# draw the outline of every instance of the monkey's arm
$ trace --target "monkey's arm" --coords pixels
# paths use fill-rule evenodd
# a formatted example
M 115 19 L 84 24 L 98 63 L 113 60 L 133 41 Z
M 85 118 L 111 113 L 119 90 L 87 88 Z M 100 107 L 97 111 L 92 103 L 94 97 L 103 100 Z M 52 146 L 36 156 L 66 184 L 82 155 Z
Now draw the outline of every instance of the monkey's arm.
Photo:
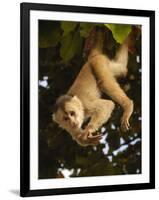
M 98 131 L 98 130 L 103 124 L 107 122 L 110 117 L 115 105 L 114 105 L 113 101 L 109 100 L 99 99 L 91 103 L 93 107 L 91 108 L 91 112 L 93 113 L 91 117 L 91 119 L 87 126 L 86 125 L 85 131 L 89 133 L 90 134 L 95 132 Z
M 133 104 L 132 100 L 130 100 L 122 89 L 121 89 L 109 67 L 109 60 L 103 55 L 98 55 L 90 59 L 89 60 L 90 65 L 96 78 L 100 84 L 101 89 L 123 108 L 124 110 L 124 112 L 121 120 L 121 124 L 124 129 L 129 129 L 129 119 L 132 113 L 133 109 Z

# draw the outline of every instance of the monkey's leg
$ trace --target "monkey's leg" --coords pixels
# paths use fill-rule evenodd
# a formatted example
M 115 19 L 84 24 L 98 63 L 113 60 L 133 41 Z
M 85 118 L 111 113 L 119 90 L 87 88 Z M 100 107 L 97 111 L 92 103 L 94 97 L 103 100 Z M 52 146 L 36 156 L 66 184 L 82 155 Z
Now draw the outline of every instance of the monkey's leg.
M 92 113 L 91 119 L 89 123 L 88 124 L 85 129 L 88 134 L 90 134 L 90 137 L 93 137 L 92 134 L 93 133 L 97 131 L 103 124 L 107 122 L 110 117 L 112 112 L 114 108 L 114 104 L 113 101 L 109 100 L 98 99 L 93 102 L 92 103 L 93 107 L 92 107 L 90 112 Z
M 139 27 L 135 26 L 133 26 L 131 31 L 125 40 L 122 45 L 120 45 L 119 49 L 116 54 L 115 58 L 111 61 L 110 62 L 110 67 L 115 77 L 125 76 L 127 74 L 127 70 L 128 54 L 128 50 L 131 54 L 132 53 L 135 51 L 135 43 L 137 38 L 138 38 L 141 31 L 141 29 Z
M 119 50 L 118 50 L 114 59 L 110 61 L 109 66 L 110 64 L 110 68 L 112 72 L 115 77 L 120 77 L 124 76 L 125 77 L 127 73 L 127 69 L 128 57 L 128 45 L 126 40 L 119 48 Z
M 129 99 L 125 93 L 120 87 L 115 78 L 113 75 L 113 74 L 108 66 L 109 60 L 103 55 L 98 55 L 90 60 L 89 62 L 93 71 L 94 74 L 97 80 L 99 81 L 101 89 L 123 108 L 124 110 L 124 111 L 121 122 L 122 126 L 124 129 L 128 129 L 129 127 L 129 119 L 132 113 L 133 109 L 133 104 L 132 100 Z

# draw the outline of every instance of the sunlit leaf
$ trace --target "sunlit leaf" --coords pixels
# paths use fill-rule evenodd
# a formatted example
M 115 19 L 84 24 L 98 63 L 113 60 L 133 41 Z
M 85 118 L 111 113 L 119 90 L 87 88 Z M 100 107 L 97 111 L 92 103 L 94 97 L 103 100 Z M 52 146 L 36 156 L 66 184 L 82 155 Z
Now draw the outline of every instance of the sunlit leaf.
M 131 25 L 115 24 L 104 24 L 105 26 L 111 30 L 114 38 L 118 43 L 123 43 L 123 42 L 126 38 L 130 32 L 131 30 Z

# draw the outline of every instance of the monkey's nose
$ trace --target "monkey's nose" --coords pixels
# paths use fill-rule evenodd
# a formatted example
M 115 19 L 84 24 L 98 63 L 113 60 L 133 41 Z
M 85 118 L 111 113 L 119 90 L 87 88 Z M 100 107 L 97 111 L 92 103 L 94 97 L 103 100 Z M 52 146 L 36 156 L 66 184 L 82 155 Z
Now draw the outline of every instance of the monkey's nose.
M 77 127 L 77 123 L 76 122 L 72 122 L 72 127 L 75 128 Z

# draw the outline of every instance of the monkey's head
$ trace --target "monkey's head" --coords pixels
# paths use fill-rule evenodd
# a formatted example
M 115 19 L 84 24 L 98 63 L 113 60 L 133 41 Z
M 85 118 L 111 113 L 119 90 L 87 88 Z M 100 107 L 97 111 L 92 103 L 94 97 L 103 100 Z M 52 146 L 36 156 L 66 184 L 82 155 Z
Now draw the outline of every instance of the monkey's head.
M 64 95 L 60 97 L 59 97 L 56 102 L 54 107 L 53 120 L 54 121 L 59 124 L 62 128 L 67 129 L 73 129 L 80 128 L 82 125 L 84 118 L 84 111 L 82 103 L 78 97 L 76 96 Z

